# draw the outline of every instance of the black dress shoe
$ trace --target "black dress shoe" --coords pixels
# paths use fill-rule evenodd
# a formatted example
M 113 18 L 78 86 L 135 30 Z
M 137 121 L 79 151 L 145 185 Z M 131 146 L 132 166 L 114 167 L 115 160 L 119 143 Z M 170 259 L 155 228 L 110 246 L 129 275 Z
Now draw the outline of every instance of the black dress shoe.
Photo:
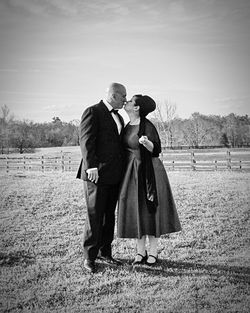
M 145 262 L 147 259 L 147 251 L 145 251 L 145 256 L 142 256 L 144 255 L 138 253 L 136 256 L 135 260 L 133 261 L 132 265 L 136 265 L 145 263 Z M 139 258 L 136 257 L 139 256 Z
M 154 266 L 158 261 L 158 258 L 157 257 L 153 255 L 149 255 L 148 257 L 150 257 L 154 259 L 154 262 L 148 262 L 148 261 L 147 259 L 146 264 L 150 266 Z
M 122 265 L 122 262 L 113 258 L 112 256 L 98 256 L 98 260 L 99 259 L 105 263 L 108 264 L 115 265 L 119 266 L 117 265 Z
M 96 271 L 95 261 L 93 261 L 85 259 L 84 262 L 84 264 L 83 265 L 86 270 L 91 273 L 95 273 Z

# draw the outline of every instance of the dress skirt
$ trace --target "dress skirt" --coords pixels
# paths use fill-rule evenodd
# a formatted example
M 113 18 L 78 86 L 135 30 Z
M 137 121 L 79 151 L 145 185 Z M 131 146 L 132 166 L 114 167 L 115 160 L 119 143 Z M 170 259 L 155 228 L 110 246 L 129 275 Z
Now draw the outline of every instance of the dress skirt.
M 156 213 L 150 213 L 146 205 L 146 198 L 142 180 L 140 153 L 139 147 L 131 145 L 133 146 L 127 148 L 127 166 L 123 181 L 121 185 L 118 203 L 117 236 L 120 238 L 140 238 L 145 235 L 152 235 L 156 237 L 159 237 L 164 234 L 181 231 L 181 227 L 170 185 L 169 180 L 162 161 L 157 157 L 152 158 L 152 161 L 155 175 L 158 201 L 158 205 Z M 131 135 L 131 131 L 127 136 Z

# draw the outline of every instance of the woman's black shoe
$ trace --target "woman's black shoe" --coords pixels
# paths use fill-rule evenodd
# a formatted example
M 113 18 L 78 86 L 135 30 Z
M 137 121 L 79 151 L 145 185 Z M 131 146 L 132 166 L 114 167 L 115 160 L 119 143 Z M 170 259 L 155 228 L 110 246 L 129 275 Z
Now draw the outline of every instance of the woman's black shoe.
M 136 256 L 136 257 L 132 264 L 133 265 L 141 264 L 145 262 L 147 258 L 147 251 L 145 251 L 145 256 L 142 255 L 138 253 Z M 137 257 L 138 255 L 140 258 L 139 260 Z
M 153 262 L 148 262 L 148 260 L 147 258 L 146 264 L 150 266 L 152 266 L 156 264 L 158 260 L 156 256 L 150 255 L 149 254 L 148 258 L 151 257 L 155 259 L 155 261 Z

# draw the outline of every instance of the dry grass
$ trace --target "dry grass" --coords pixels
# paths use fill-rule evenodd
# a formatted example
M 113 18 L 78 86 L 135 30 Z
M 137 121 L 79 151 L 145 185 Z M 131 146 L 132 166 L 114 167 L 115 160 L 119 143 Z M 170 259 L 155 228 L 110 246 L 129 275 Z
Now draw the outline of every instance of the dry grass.
M 132 268 L 130 264 L 134 254 L 134 241 L 114 238 L 114 256 L 124 261 L 123 267 L 110 267 L 98 262 L 98 272 L 94 275 L 85 273 L 82 266 L 82 236 L 84 221 L 85 206 L 83 196 L 82 183 L 74 178 L 75 173 L 39 173 L 13 174 L 1 176 L 1 189 L 0 232 L 1 236 L 0 255 L 1 284 L 0 289 L 0 312 L 174 312 L 178 313 L 217 312 L 249 312 L 250 305 L 249 230 L 249 197 L 250 173 L 216 172 L 212 173 L 198 172 L 171 172 L 169 175 L 183 228 L 182 232 L 161 237 L 159 245 L 159 264 L 153 268 L 145 266 Z

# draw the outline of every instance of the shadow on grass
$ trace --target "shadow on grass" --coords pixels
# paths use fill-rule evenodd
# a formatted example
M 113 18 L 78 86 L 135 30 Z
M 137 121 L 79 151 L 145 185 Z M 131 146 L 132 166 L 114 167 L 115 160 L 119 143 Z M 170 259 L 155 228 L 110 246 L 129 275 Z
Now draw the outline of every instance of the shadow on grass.
M 235 282 L 242 282 L 250 284 L 250 267 L 232 266 L 212 264 L 205 264 L 199 263 L 178 261 L 158 260 L 157 264 L 153 266 L 143 265 L 133 267 L 131 266 L 134 270 L 139 271 L 150 274 L 155 276 L 159 275 L 166 276 L 201 276 L 208 275 L 214 277 L 221 277 L 223 276 Z
M 13 266 L 18 265 L 27 266 L 34 263 L 35 262 L 35 258 L 25 251 L 23 250 L 19 251 L 15 251 L 15 252 L 4 253 L 0 252 L 0 266 Z
M 132 266 L 132 259 L 119 259 L 123 262 L 122 266 L 112 265 L 108 265 L 102 262 L 97 260 L 97 272 L 100 273 L 110 269 L 115 270 L 124 270 L 141 272 L 152 276 L 177 277 L 196 277 L 209 276 L 215 278 L 219 278 L 224 277 L 233 282 L 244 283 L 250 284 L 250 267 L 232 266 L 213 264 L 205 264 L 192 262 L 174 261 L 165 260 L 159 259 L 156 265 L 151 266 L 144 264 Z

